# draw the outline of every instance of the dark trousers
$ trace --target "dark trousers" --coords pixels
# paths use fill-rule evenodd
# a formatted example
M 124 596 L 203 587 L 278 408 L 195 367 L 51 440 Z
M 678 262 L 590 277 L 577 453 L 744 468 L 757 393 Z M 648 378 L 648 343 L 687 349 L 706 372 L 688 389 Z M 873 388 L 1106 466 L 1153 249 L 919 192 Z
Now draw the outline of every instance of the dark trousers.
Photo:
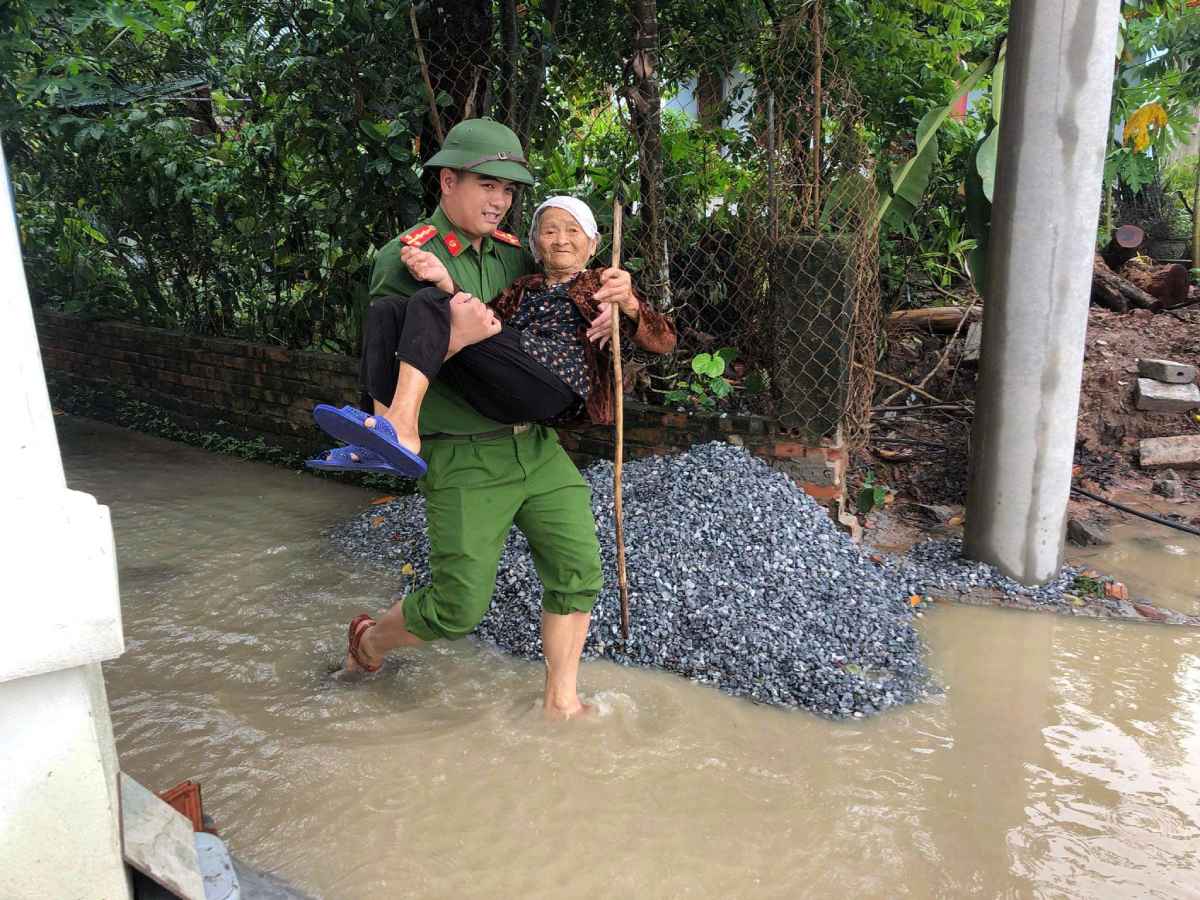
M 373 411 L 368 397 L 389 406 L 393 399 L 401 361 L 411 364 L 430 379 L 439 378 L 459 391 L 472 407 L 485 416 L 505 424 L 550 420 L 566 411 L 577 400 L 573 390 L 553 372 L 522 351 L 520 332 L 505 325 L 498 335 L 464 348 L 444 362 L 450 339 L 450 294 L 433 287 L 420 290 L 408 298 L 384 297 L 371 301 L 366 321 L 359 377 L 365 393 L 364 410 Z

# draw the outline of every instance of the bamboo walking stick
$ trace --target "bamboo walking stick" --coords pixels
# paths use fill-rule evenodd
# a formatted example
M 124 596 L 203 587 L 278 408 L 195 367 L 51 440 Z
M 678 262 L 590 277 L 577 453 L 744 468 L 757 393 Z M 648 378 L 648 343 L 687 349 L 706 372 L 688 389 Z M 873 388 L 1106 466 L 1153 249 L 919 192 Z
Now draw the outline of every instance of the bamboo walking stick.
M 620 307 L 614 303 L 611 325 L 610 347 L 613 365 L 615 409 L 614 420 L 615 432 L 614 467 L 614 505 L 617 553 L 617 571 L 620 596 L 622 637 L 627 642 L 629 638 L 629 603 L 624 541 L 623 536 L 622 491 L 623 441 L 623 378 L 620 336 Z M 614 195 L 613 219 L 612 268 L 620 268 L 621 262 L 622 228 L 622 208 L 619 191 Z

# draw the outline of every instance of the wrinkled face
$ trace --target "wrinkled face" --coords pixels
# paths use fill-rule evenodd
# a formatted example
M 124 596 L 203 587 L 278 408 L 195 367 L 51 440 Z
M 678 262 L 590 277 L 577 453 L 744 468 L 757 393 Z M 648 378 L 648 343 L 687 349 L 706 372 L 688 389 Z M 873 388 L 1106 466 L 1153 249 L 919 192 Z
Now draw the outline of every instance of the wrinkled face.
M 447 169 L 440 172 L 441 205 L 448 218 L 472 241 L 493 234 L 512 204 L 516 190 L 516 183 L 503 179 Z
M 573 215 L 564 209 L 551 207 L 544 210 L 539 217 L 534 239 L 545 271 L 549 273 L 576 273 L 585 269 L 597 246 L 597 240 L 589 238 Z

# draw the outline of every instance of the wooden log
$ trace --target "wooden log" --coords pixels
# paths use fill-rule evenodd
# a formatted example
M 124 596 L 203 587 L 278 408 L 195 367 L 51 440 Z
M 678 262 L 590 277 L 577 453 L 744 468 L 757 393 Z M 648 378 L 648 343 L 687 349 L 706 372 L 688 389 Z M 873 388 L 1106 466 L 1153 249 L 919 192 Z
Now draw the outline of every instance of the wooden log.
M 1188 273 L 1184 266 L 1177 264 L 1159 264 L 1145 256 L 1136 256 L 1125 263 L 1119 271 L 1120 276 L 1156 299 L 1155 309 L 1171 308 L 1186 303 L 1188 296 Z
M 919 328 L 941 333 L 951 333 L 957 330 L 965 315 L 969 322 L 981 321 L 982 317 L 982 310 L 977 304 L 974 308 L 962 307 L 932 307 L 917 309 L 895 311 L 888 316 L 888 329 L 903 328 Z
M 1094 257 L 1094 268 L 1091 301 L 1115 312 L 1124 313 L 1131 307 L 1150 309 L 1155 307 L 1156 299 L 1139 288 L 1119 276 L 1110 269 L 1100 254 L 1096 253 Z

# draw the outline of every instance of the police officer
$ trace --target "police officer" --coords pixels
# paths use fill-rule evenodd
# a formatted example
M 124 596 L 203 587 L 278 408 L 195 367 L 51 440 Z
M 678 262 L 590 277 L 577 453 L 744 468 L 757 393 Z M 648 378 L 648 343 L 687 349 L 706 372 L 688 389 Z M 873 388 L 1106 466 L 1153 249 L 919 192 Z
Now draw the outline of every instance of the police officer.
M 511 526 L 515 523 L 528 539 L 543 588 L 542 636 L 546 662 L 545 710 L 552 716 L 570 717 L 585 711 L 576 690 L 577 671 L 593 605 L 602 585 L 601 564 L 589 489 L 550 427 L 537 424 L 504 425 L 479 414 L 451 387 L 435 379 L 424 398 L 419 421 L 422 453 L 429 470 L 418 484 L 426 502 L 432 581 L 407 595 L 377 621 L 364 614 L 351 621 L 346 671 L 375 671 L 388 650 L 434 640 L 462 638 L 474 629 L 491 604 L 499 558 Z M 493 325 L 485 306 L 516 278 L 534 271 L 534 263 L 517 238 L 497 229 L 513 200 L 517 184 L 534 184 L 517 136 L 503 124 L 487 119 L 472 119 L 454 126 L 425 168 L 439 170 L 440 205 L 432 215 L 384 246 L 377 254 L 370 278 L 371 307 L 366 321 L 367 341 L 393 317 L 386 306 L 429 286 L 413 277 L 406 262 L 405 247 L 431 251 L 445 266 L 458 292 L 453 299 L 452 344 L 485 339 Z M 605 334 L 614 304 L 633 296 L 629 273 L 609 268 L 594 299 L 607 304 L 590 331 Z M 363 379 L 376 414 L 386 413 L 394 386 L 367 368 L 365 353 Z M 463 293 L 482 301 L 472 306 Z

